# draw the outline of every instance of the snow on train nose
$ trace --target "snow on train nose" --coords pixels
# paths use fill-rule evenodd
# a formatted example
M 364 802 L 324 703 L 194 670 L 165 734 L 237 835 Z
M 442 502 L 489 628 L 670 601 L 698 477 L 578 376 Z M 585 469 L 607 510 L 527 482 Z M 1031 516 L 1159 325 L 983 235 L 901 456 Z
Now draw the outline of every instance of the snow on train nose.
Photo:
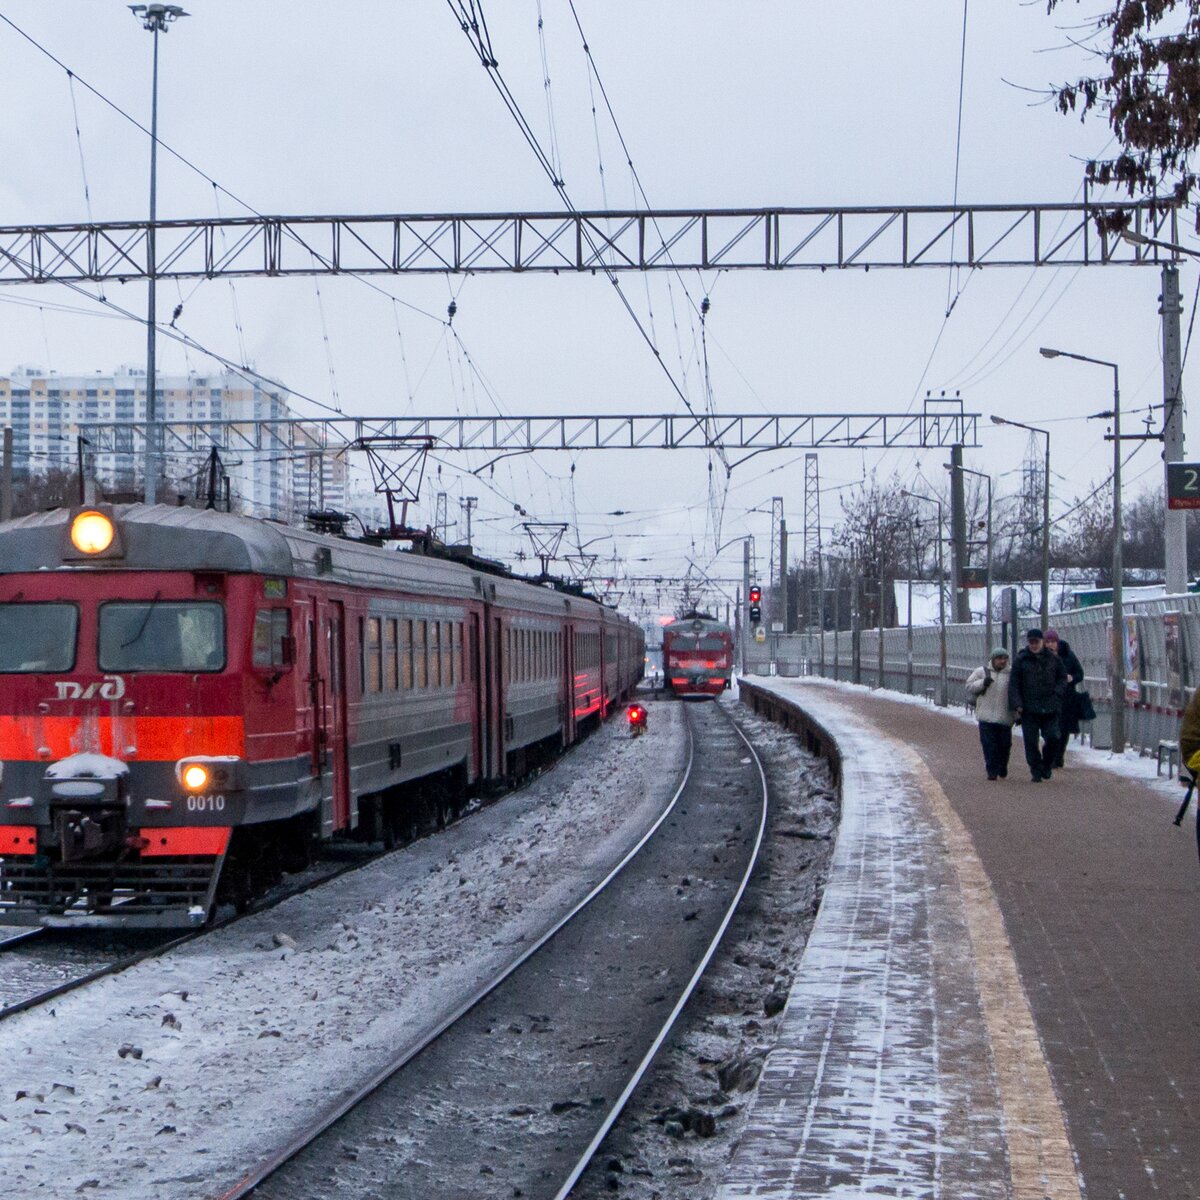
M 97 753 L 78 753 L 51 764 L 45 771 L 44 786 L 49 804 L 51 822 L 63 862 L 78 861 L 121 849 L 125 843 L 127 810 L 125 784 L 129 769 L 127 763 Z

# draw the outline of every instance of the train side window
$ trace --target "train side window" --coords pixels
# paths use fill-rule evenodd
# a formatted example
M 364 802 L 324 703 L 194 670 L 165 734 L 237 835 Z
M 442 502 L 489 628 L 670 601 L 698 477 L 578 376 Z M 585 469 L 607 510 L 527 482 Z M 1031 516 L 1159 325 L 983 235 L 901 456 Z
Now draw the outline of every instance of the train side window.
M 441 686 L 441 649 L 440 624 L 437 620 L 429 623 L 430 634 L 429 645 L 429 687 L 436 688 Z
M 427 623 L 424 619 L 414 622 L 415 639 L 414 644 L 415 684 L 416 689 L 423 689 L 427 687 Z
M 373 693 L 379 693 L 382 689 L 382 655 L 381 619 L 377 617 L 370 617 L 367 623 L 367 674 L 368 690 Z
M 396 618 L 387 618 L 385 626 L 384 657 L 385 677 L 384 685 L 386 690 L 395 692 L 398 688 L 398 663 L 397 659 L 398 645 L 398 622 Z
M 453 624 L 450 620 L 442 623 L 442 674 L 443 686 L 451 686 L 454 682 Z
M 453 679 L 456 684 L 461 684 L 465 681 L 463 657 L 463 623 L 455 622 L 452 628 L 453 646 Z
M 404 690 L 411 691 L 414 687 L 414 635 L 413 631 L 414 623 L 411 619 L 405 619 L 403 623 L 402 662 L 402 686 Z
M 291 642 L 291 614 L 289 609 L 260 609 L 256 612 L 253 630 L 253 665 L 257 667 L 281 667 L 291 665 L 294 655 Z

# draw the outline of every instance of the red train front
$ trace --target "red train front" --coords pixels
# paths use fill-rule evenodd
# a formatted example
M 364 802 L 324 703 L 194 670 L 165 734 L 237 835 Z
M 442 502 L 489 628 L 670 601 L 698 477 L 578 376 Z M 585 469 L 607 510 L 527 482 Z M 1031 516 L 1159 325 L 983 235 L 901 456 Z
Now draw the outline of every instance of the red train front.
M 186 925 L 206 922 L 220 902 L 245 903 L 286 871 L 302 866 L 320 840 L 339 835 L 389 842 L 460 812 L 473 788 L 501 786 L 576 739 L 633 689 L 641 673 L 643 641 L 636 627 L 594 601 L 459 563 L 211 512 L 156 506 L 36 514 L 0 527 L 0 924 Z
M 664 678 L 675 696 L 691 699 L 712 699 L 729 687 L 733 663 L 733 634 L 729 626 L 703 614 L 693 613 L 674 621 L 663 629 L 663 660 Z

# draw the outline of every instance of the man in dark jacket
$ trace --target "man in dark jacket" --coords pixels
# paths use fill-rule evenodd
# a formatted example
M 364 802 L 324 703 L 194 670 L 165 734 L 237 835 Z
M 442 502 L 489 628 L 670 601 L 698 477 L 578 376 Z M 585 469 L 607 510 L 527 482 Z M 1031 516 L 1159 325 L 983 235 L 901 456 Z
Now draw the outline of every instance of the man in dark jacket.
M 1033 628 L 1027 632 L 1027 646 L 1020 651 L 1012 668 L 1009 684 L 1009 705 L 1021 723 L 1026 758 L 1034 782 L 1050 779 L 1060 737 L 1059 718 L 1067 684 L 1067 673 L 1061 658 L 1044 647 L 1042 629 Z
M 1063 768 L 1065 753 L 1071 736 L 1079 732 L 1080 726 L 1078 686 L 1084 682 L 1085 674 L 1081 663 L 1067 641 L 1060 639 L 1057 629 L 1048 627 L 1044 632 L 1044 640 L 1046 648 L 1060 657 L 1067 672 L 1067 685 L 1060 716 L 1060 733 L 1053 768 Z

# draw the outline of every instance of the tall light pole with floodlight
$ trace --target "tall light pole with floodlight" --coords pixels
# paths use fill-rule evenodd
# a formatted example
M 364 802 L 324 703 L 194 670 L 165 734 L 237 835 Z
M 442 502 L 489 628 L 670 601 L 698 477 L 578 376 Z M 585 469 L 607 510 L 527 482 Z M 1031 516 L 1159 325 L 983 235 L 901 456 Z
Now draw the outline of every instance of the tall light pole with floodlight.
M 181 17 L 189 15 L 179 5 L 159 3 L 129 5 L 130 11 L 153 36 L 152 104 L 151 121 L 149 224 L 147 230 L 146 254 L 148 289 L 146 397 L 145 503 L 156 503 L 157 479 L 161 466 L 158 453 L 159 419 L 156 391 L 156 253 L 155 249 L 157 137 L 157 113 L 159 34 L 167 31 L 169 25 Z
M 1114 542 L 1112 557 L 1112 607 L 1111 737 L 1113 753 L 1122 754 L 1125 746 L 1125 685 L 1123 593 L 1123 566 L 1122 555 L 1123 525 L 1121 503 L 1121 450 L 1119 368 L 1116 363 L 1070 352 L 1043 347 L 1039 352 L 1046 358 L 1064 357 L 1109 368 L 1113 371 L 1113 407 L 1111 413 L 1098 414 L 1113 417 L 1113 508 Z
M 990 419 L 994 424 L 1013 426 L 1041 435 L 1045 438 L 1043 500 L 1041 570 L 1041 594 L 1040 621 L 1043 629 L 1049 625 L 1050 597 L 1049 566 L 1050 538 L 1050 432 L 1044 429 L 993 414 Z

